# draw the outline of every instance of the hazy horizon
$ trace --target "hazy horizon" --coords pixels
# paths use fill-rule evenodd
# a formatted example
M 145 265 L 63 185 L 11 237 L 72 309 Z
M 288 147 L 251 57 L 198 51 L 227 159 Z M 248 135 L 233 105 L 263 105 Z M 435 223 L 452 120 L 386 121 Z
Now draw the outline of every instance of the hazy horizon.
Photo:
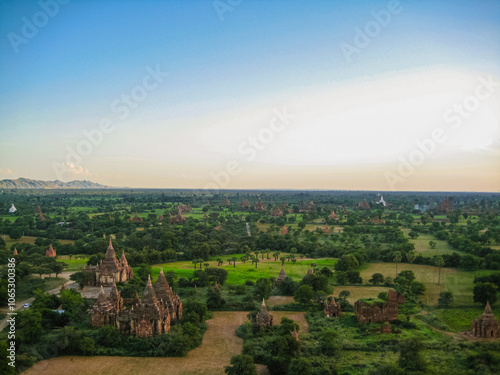
M 88 180 L 109 186 L 158 189 L 291 190 L 498 192 L 500 188 L 500 3 L 496 1 L 360 1 L 353 4 L 340 1 L 301 2 L 297 1 L 120 2 L 102 1 L 75 2 L 50 0 L 20 2 L 9 0 L 0 3 L 0 125 L 0 179 Z

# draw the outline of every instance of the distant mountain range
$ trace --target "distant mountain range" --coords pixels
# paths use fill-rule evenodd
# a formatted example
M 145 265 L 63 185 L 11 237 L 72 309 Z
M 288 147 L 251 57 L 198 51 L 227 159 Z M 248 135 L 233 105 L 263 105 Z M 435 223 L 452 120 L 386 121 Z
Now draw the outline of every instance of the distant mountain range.
M 22 178 L 17 179 L 13 180 L 8 179 L 0 180 L 0 189 L 110 189 L 114 187 L 104 185 L 90 181 L 84 180 L 80 181 L 76 180 L 68 182 L 63 182 L 59 180 L 51 181 L 47 181 L 37 180 Z

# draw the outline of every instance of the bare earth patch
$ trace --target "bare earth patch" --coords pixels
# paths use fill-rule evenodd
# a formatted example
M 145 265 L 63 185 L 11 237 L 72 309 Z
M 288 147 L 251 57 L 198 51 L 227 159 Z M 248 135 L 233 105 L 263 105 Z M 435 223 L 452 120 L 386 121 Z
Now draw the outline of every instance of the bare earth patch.
M 266 301 L 266 305 L 269 307 L 275 306 L 278 305 L 282 305 L 292 303 L 294 303 L 294 297 L 290 296 L 272 296 Z

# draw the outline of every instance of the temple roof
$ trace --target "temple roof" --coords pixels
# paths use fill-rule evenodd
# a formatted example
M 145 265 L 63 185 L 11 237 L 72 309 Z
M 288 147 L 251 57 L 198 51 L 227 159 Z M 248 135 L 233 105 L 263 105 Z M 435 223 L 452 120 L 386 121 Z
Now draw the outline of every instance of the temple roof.
M 123 265 L 128 266 L 128 262 L 125 255 L 124 250 L 122 250 L 122 253 L 120 261 Z
M 46 256 L 51 257 L 56 257 L 56 252 L 52 246 L 52 244 L 50 244 L 49 248 L 46 252 Z
M 102 284 L 101 286 L 101 290 L 99 294 L 97 299 L 96 304 L 100 306 L 104 305 L 109 304 L 109 301 L 105 294 Z
M 115 251 L 113 247 L 111 238 L 110 238 L 108 247 L 105 255 L 105 259 L 115 259 L 116 255 L 115 256 Z
M 484 317 L 491 315 L 493 315 L 490 304 L 489 305 L 489 301 L 487 301 L 487 303 L 485 307 L 484 311 L 482 315 Z
M 110 298 L 113 299 L 118 299 L 120 294 L 116 286 L 116 284 L 113 280 L 113 284 L 111 288 L 110 294 Z
M 154 302 L 155 299 L 156 301 L 156 293 L 152 285 L 151 278 L 149 274 L 148 276 L 148 281 L 144 291 L 143 298 L 143 302 L 147 302 L 149 303 Z
M 284 267 L 282 267 L 279 274 L 279 277 L 284 277 L 282 278 L 286 277 L 286 273 L 284 269 Z

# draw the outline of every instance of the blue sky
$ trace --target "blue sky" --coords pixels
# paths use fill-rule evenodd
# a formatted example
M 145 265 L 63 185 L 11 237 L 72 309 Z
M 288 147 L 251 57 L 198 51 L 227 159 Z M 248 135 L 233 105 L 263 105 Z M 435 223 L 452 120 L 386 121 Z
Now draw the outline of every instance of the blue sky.
M 223 188 L 296 188 L 438 190 L 498 190 L 499 93 L 495 91 L 463 122 L 467 125 L 452 133 L 409 177 L 397 174 L 400 160 L 408 157 L 416 140 L 427 137 L 434 128 L 442 126 L 442 117 L 449 107 L 474 93 L 480 77 L 500 77 L 500 3 L 496 1 L 240 1 L 213 1 L 66 1 L 36 34 L 15 47 L 11 41 L 13 33 L 22 37 L 25 20 L 33 22 L 43 9 L 37 1 L 2 1 L 0 12 L 0 178 L 89 179 L 115 186 L 203 188 L 233 160 L 241 167 Z M 237 150 L 239 145 L 268 126 L 275 109 L 285 107 L 294 112 L 295 119 L 250 161 Z M 124 119 L 118 119 L 110 104 L 142 83 L 150 67 L 169 73 Z M 66 163 L 68 150 L 84 140 L 83 132 L 98 128 L 102 118 L 111 118 L 115 128 L 77 162 Z M 353 44 L 357 32 L 376 20 L 372 13 L 386 12 L 389 7 L 397 9 L 385 26 L 379 24 L 368 44 L 346 60 L 341 43 Z M 379 133 L 385 134 L 379 148 L 371 142 Z M 223 4 L 232 9 L 222 14 L 215 9 Z M 436 181 L 442 170 L 454 174 Z M 55 0 L 43 1 L 54 9 Z M 308 130 L 316 132 L 314 137 L 308 137 Z M 64 173 L 57 169 L 57 165 L 64 165 Z

